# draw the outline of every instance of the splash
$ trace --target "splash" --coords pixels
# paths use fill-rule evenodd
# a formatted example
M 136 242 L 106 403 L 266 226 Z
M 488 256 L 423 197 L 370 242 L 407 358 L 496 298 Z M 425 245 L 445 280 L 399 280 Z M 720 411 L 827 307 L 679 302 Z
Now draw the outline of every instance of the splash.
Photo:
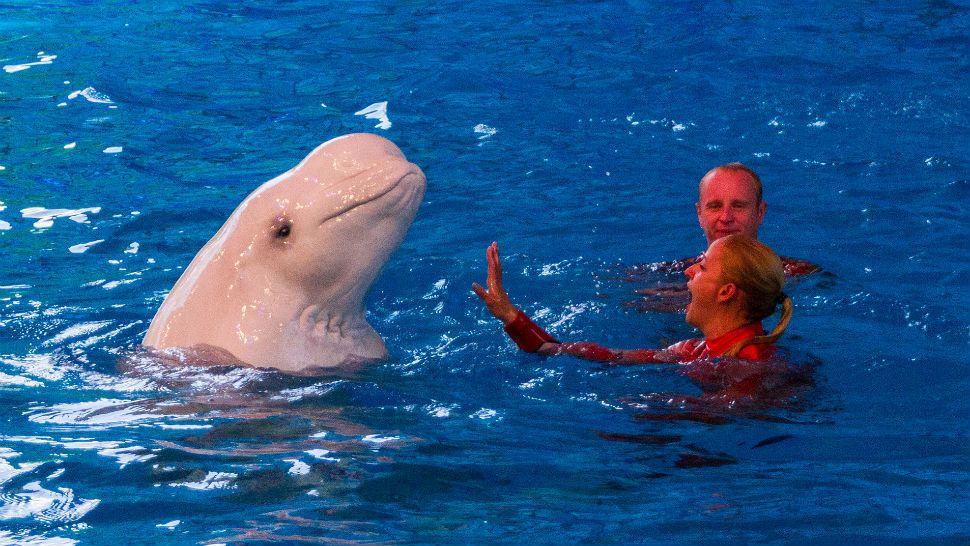
M 199 481 L 193 482 L 181 482 L 169 484 L 174 487 L 184 487 L 189 489 L 198 490 L 230 489 L 235 487 L 234 483 L 238 476 L 234 473 L 209 471 L 205 477 Z
M 42 424 L 77 425 L 87 425 L 102 429 L 123 426 L 130 426 L 148 421 L 154 421 L 167 416 L 154 414 L 147 411 L 145 406 L 146 400 L 130 400 L 102 398 L 98 400 L 85 402 L 57 404 L 46 408 L 34 408 L 28 412 L 28 419 L 32 422 Z
M 13 227 L 8 222 L 0 220 L 0 231 L 10 230 Z M 0 211 L 7 209 L 3 201 L 0 201 Z M 0 170 L 4 170 L 1 166 Z
M 3 70 L 7 73 L 14 73 L 26 70 L 34 66 L 47 65 L 51 65 L 57 57 L 56 55 L 48 55 L 43 52 L 38 52 L 37 55 L 38 60 L 34 62 L 12 65 L 4 65 Z
M 14 356 L 10 355 L 0 356 L 0 363 L 16 367 L 21 369 L 28 374 L 36 378 L 52 381 L 57 381 L 62 380 L 65 374 L 65 370 L 55 364 L 51 355 L 39 354 L 30 354 L 22 356 Z
M 77 209 L 49 209 L 41 207 L 29 207 L 21 210 L 21 214 L 25 218 L 38 220 L 32 225 L 36 228 L 41 229 L 52 227 L 55 219 L 66 217 L 71 220 L 78 223 L 88 223 L 88 218 L 87 213 L 96 214 L 101 211 L 101 207 L 92 207 Z
M 24 519 L 29 518 L 41 521 L 61 523 L 77 521 L 101 503 L 99 499 L 89 499 L 75 498 L 73 490 L 61 487 L 55 491 L 44 488 L 39 481 L 33 481 L 23 486 L 20 491 L 12 494 L 4 494 L 0 501 L 0 520 Z
M 354 113 L 354 115 L 362 115 L 367 119 L 375 119 L 379 121 L 375 128 L 386 130 L 392 126 L 387 114 L 387 101 L 374 103 Z
M 43 383 L 27 378 L 19 376 L 13 376 L 0 372 L 0 386 L 11 386 L 34 387 L 42 387 Z
M 493 136 L 498 132 L 497 129 L 484 124 L 479 124 L 474 127 L 474 132 L 479 135 L 478 139 L 483 140 L 487 139 Z
M 67 97 L 72 100 L 80 96 L 89 102 L 101 104 L 113 104 L 114 102 L 106 95 L 97 91 L 94 87 L 89 87 L 72 93 Z
M 70 253 L 79 254 L 84 253 L 92 247 L 104 242 L 104 239 L 101 239 L 89 242 L 73 245 L 68 249 Z

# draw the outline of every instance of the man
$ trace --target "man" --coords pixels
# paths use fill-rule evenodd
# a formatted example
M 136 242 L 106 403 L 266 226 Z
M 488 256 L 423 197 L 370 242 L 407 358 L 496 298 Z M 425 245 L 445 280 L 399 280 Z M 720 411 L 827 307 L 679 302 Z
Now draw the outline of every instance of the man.
M 735 162 L 716 167 L 708 172 L 699 182 L 699 199 L 695 206 L 699 223 L 706 236 L 708 245 L 719 238 L 735 233 L 742 233 L 754 239 L 758 239 L 758 230 L 763 221 L 767 206 L 762 197 L 762 184 L 757 174 L 745 165 Z M 807 261 L 782 257 L 786 276 L 791 277 L 805 275 L 820 271 L 819 267 Z M 696 261 L 695 258 L 688 261 L 687 266 Z
M 707 239 L 708 246 L 714 241 L 729 234 L 742 233 L 754 239 L 758 238 L 758 230 L 763 221 L 767 205 L 762 199 L 762 184 L 756 173 L 741 163 L 731 163 L 711 169 L 699 182 L 699 199 L 695 206 L 700 225 Z
M 752 169 L 736 161 L 713 168 L 702 177 L 698 187 L 699 197 L 695 207 L 699 223 L 706 237 L 708 246 L 716 240 L 731 234 L 740 233 L 756 239 L 768 206 L 762 197 L 762 182 Z M 635 293 L 646 295 L 646 299 L 627 303 L 643 311 L 678 312 L 685 310 L 689 298 L 685 286 L 678 277 L 688 268 L 699 261 L 701 257 L 691 257 L 674 261 L 628 268 L 628 280 L 636 282 L 649 282 L 655 279 L 655 272 L 678 275 L 677 281 L 673 283 L 660 281 L 655 288 L 636 289 Z M 805 261 L 782 256 L 782 260 L 786 276 L 791 277 L 806 275 L 820 271 L 820 267 Z

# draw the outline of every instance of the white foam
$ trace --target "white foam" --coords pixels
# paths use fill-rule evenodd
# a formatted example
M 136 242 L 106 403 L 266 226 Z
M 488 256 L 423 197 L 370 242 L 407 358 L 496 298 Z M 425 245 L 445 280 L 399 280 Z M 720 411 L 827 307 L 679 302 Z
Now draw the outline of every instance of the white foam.
M 103 449 L 99 449 L 97 453 L 102 456 L 114 458 L 119 465 L 119 468 L 123 468 L 133 462 L 145 462 L 154 458 L 155 454 L 140 446 L 126 446 L 124 447 L 108 447 Z
M 56 335 L 47 342 L 49 344 L 54 344 L 62 342 L 68 339 L 80 337 L 98 331 L 111 324 L 111 321 L 95 321 L 93 322 L 82 323 L 70 326 Z
M 392 126 L 387 114 L 387 101 L 374 103 L 354 113 L 354 115 L 363 115 L 367 119 L 375 119 L 379 121 L 375 128 L 386 130 Z
M 112 147 L 104 148 L 103 153 L 108 154 L 117 154 L 122 152 L 123 151 L 123 147 L 119 146 L 114 146 Z
M 497 412 L 492 409 L 483 408 L 468 416 L 482 420 L 489 420 L 494 418 L 497 416 Z
M 429 405 L 424 407 L 424 408 L 428 415 L 433 417 L 440 418 L 445 418 L 450 417 L 453 410 L 457 410 L 459 406 L 454 404 L 449 406 L 437 405 Z
M 65 145 L 64 144 L 64 149 L 68 149 L 68 150 L 76 148 L 77 143 L 76 142 L 72 142 Z
M 139 279 L 123 279 L 119 280 L 107 282 L 100 286 L 105 289 L 110 290 L 116 288 L 119 286 L 134 283 Z
M 237 477 L 237 474 L 231 473 L 210 471 L 203 479 L 197 482 L 184 482 L 169 484 L 172 486 L 178 486 L 196 490 L 230 489 L 234 487 L 234 481 Z
M 477 139 L 482 140 L 489 138 L 493 136 L 497 133 L 497 129 L 484 124 L 477 124 L 473 129 L 476 134 L 480 135 Z
M 24 485 L 19 492 L 5 495 L 0 506 L 0 520 L 22 519 L 29 518 L 46 522 L 66 523 L 78 520 L 99 504 L 101 500 L 95 499 L 75 499 L 73 491 L 68 488 L 58 488 L 57 492 L 43 488 L 40 483 L 35 481 Z
M 79 542 L 75 540 L 61 537 L 54 537 L 34 536 L 21 532 L 14 534 L 0 529 L 0 544 L 6 545 L 29 546 L 75 546 Z
M 35 408 L 29 412 L 28 419 L 32 422 L 44 424 L 79 425 L 91 425 L 103 428 L 122 426 L 128 426 L 165 417 L 145 412 L 143 408 L 137 404 L 140 400 L 129 400 L 103 398 L 95 401 L 72 403 L 57 404 L 47 408 Z
M 139 243 L 135 242 L 132 242 L 128 247 L 124 252 L 124 253 L 129 254 L 137 254 L 139 250 Z
M 447 286 L 447 279 L 440 279 L 433 284 L 433 288 L 429 292 L 422 296 L 422 299 L 427 300 L 435 299 L 440 296 Z
M 168 430 L 203 430 L 212 428 L 212 425 L 198 424 L 173 424 L 159 423 L 157 428 Z
M 309 465 L 299 460 L 295 459 L 284 459 L 284 461 L 292 463 L 291 467 L 288 471 L 288 475 L 299 476 L 308 474 L 311 470 Z
M 79 95 L 88 101 L 93 103 L 108 104 L 113 104 L 113 101 L 105 94 L 98 92 L 94 87 L 88 87 L 78 92 Z
M 166 523 L 156 524 L 157 529 L 158 528 L 164 528 L 173 529 L 182 523 L 181 522 L 180 520 L 174 520 Z
M 101 240 L 97 240 L 86 243 L 76 244 L 68 248 L 69 252 L 77 254 L 83 253 L 92 247 L 105 241 L 102 238 Z
M 32 376 L 51 381 L 60 381 L 64 376 L 64 370 L 60 367 L 55 365 L 51 356 L 43 354 L 29 354 L 21 356 L 10 356 L 0 357 L 0 363 L 11 365 L 22 369 Z
M 386 443 L 400 440 L 400 437 L 396 436 L 382 436 L 373 434 L 362 437 L 363 442 L 379 445 Z
M 35 228 L 48 228 L 52 226 L 55 219 L 65 217 L 79 223 L 86 223 L 88 220 L 87 213 L 96 214 L 101 211 L 101 207 L 92 207 L 77 209 L 49 209 L 41 207 L 28 207 L 20 211 L 24 218 L 35 219 L 38 221 L 33 224 Z
M 576 317 L 588 311 L 594 311 L 602 305 L 596 305 L 596 303 L 590 302 L 591 303 L 571 304 L 566 307 L 568 312 L 559 319 L 550 324 L 550 328 L 556 328 L 570 321 Z M 537 313 L 537 318 L 542 318 Z
M 15 466 L 9 462 L 6 458 L 0 457 L 0 485 L 20 475 L 32 471 L 43 464 L 39 462 L 35 463 L 20 463 Z M 5 452 L 0 452 L 0 456 L 9 457 L 18 456 L 21 454 L 8 450 Z
M 306 387 L 294 389 L 287 389 L 280 391 L 280 393 L 271 397 L 274 400 L 285 400 L 289 402 L 295 402 L 309 396 L 323 396 L 333 391 L 339 385 L 346 381 L 339 380 L 330 383 L 322 384 L 316 384 Z
M 23 71 L 35 66 L 46 65 L 50 65 L 58 57 L 55 55 L 47 55 L 40 51 L 37 55 L 38 60 L 39 61 L 14 65 L 4 65 L 3 70 L 8 73 L 13 73 Z
M 31 379 L 18 376 L 13 376 L 0 372 L 0 385 L 34 387 L 42 387 L 43 383 Z
M 322 449 L 312 449 L 305 452 L 317 459 L 322 460 L 334 462 L 338 462 L 340 460 L 335 458 L 327 456 L 332 452 L 330 450 Z
M 82 372 L 82 376 L 85 384 L 85 390 L 109 390 L 121 393 L 135 393 L 140 392 L 165 390 L 157 385 L 152 379 L 120 376 L 102 374 L 97 372 Z M 108 336 L 100 336 L 92 339 L 100 340 Z M 120 332 L 122 330 L 117 330 L 111 334 Z M 85 342 L 84 346 L 89 345 Z

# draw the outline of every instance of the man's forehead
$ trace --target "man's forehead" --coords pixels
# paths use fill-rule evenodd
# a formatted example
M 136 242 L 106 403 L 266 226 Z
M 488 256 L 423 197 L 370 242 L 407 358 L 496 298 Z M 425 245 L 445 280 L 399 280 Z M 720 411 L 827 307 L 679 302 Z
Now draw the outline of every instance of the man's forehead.
M 757 191 L 755 181 L 746 173 L 742 171 L 732 171 L 721 169 L 710 173 L 701 180 L 699 191 L 702 200 L 720 199 L 739 200 L 755 200 Z

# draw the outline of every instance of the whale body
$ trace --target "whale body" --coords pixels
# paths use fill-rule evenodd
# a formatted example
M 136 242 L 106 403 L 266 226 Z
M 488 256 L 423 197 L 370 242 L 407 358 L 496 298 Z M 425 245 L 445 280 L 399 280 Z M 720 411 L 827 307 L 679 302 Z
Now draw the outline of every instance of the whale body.
M 365 319 L 364 299 L 390 255 L 399 245 L 416 214 L 427 184 L 424 174 L 390 141 L 374 134 L 352 134 L 333 139 L 316 148 L 294 168 L 260 186 L 243 200 L 213 238 L 199 251 L 160 306 L 142 342 L 151 349 L 180 349 L 227 363 L 273 368 L 292 373 L 305 373 L 314 369 L 344 367 L 389 357 L 383 340 Z

